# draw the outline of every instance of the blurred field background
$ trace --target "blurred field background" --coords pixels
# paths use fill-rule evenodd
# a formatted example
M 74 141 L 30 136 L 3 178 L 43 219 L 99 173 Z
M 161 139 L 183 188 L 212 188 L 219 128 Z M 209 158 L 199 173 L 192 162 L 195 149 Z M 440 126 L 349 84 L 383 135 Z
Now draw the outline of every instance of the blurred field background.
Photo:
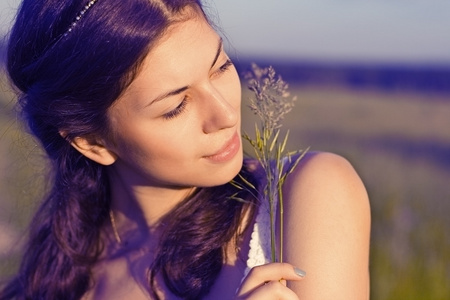
M 371 300 L 402 299 L 450 299 L 450 116 L 450 93 L 441 93 L 412 89 L 372 87 L 358 87 L 342 84 L 300 85 L 291 85 L 291 92 L 298 97 L 296 106 L 284 122 L 285 129 L 290 128 L 290 149 L 311 147 L 311 150 L 330 151 L 343 155 L 352 163 L 364 181 L 369 194 L 372 212 L 371 263 Z M 253 134 L 254 116 L 244 117 L 244 129 Z M 243 98 L 251 96 L 246 90 Z M 245 116 L 249 111 L 244 108 Z
M 296 107 L 287 117 L 283 125 L 291 131 L 289 149 L 312 147 L 311 150 L 329 151 L 341 154 L 351 161 L 363 179 L 369 192 L 372 207 L 371 278 L 371 299 L 377 300 L 398 299 L 450 299 L 450 188 L 450 93 L 407 89 L 388 89 L 377 87 L 352 87 L 341 84 L 291 84 L 290 92 L 298 97 Z M 15 112 L 15 99 L 3 75 L 0 81 L 0 279 L 5 278 L 14 271 L 17 265 L 20 246 L 26 235 L 26 226 L 45 183 L 45 165 L 40 150 L 29 136 L 23 133 L 22 126 Z M 246 100 L 250 95 L 243 83 L 243 130 L 252 133 L 255 119 L 245 106 Z

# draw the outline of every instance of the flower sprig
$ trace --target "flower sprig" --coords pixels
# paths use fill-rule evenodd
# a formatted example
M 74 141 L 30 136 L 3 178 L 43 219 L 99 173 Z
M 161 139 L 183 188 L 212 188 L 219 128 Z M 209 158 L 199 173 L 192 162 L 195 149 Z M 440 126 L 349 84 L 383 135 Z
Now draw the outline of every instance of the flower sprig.
M 272 67 L 264 68 L 260 68 L 256 64 L 252 64 L 250 69 L 244 76 L 248 83 L 248 88 L 253 92 L 254 96 L 250 100 L 250 108 L 254 114 L 258 116 L 260 120 L 260 124 L 255 123 L 255 139 L 251 138 L 247 133 L 243 133 L 243 139 L 247 140 L 253 148 L 255 156 L 265 173 L 266 181 L 261 191 L 257 191 L 254 186 L 246 181 L 247 187 L 262 201 L 268 202 L 270 210 L 271 258 L 273 262 L 283 262 L 283 239 L 284 231 L 283 224 L 284 220 L 283 201 L 283 195 L 282 188 L 288 175 L 292 173 L 306 152 L 301 150 L 295 151 L 287 151 L 286 146 L 289 134 L 289 130 L 285 133 L 283 138 L 281 138 L 281 132 L 282 122 L 286 114 L 292 110 L 297 97 L 291 97 L 288 91 L 288 84 L 282 80 L 281 76 L 277 76 L 275 71 Z M 275 224 L 276 212 L 278 212 L 279 218 L 279 232 L 280 246 L 277 250 L 276 243 L 276 228 Z M 238 188 L 243 189 L 241 185 L 234 183 Z

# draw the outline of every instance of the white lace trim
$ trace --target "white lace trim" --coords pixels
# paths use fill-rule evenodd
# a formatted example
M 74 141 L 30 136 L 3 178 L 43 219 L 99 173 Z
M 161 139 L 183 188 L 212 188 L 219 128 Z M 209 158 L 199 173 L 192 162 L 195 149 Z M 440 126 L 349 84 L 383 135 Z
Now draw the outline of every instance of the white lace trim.
M 271 262 L 271 248 L 270 225 L 270 210 L 268 201 L 263 201 L 259 206 L 256 218 L 250 240 L 248 257 L 247 262 L 247 266 L 245 272 L 244 279 L 251 268 Z M 277 203 L 274 203 L 275 208 L 277 207 Z M 277 202 L 277 199 L 274 200 Z

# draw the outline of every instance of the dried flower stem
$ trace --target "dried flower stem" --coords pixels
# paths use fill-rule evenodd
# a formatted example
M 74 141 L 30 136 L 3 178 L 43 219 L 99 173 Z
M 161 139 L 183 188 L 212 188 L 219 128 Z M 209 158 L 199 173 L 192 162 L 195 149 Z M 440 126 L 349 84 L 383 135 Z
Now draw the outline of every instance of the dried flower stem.
M 286 133 L 282 141 L 280 139 L 280 133 L 281 123 L 286 113 L 291 111 L 296 98 L 290 96 L 287 90 L 288 86 L 279 76 L 277 77 L 273 68 L 269 67 L 264 69 L 259 68 L 256 64 L 252 64 L 251 71 L 247 72 L 245 77 L 248 81 L 248 88 L 253 91 L 255 97 L 251 99 L 250 108 L 260 119 L 260 127 L 255 123 L 255 139 L 253 139 L 245 132 L 242 137 L 249 142 L 253 148 L 256 157 L 265 172 L 266 178 L 266 183 L 262 191 L 262 195 L 258 190 L 256 193 L 261 201 L 268 201 L 270 210 L 271 252 L 271 258 L 273 262 L 283 262 L 283 256 L 284 216 L 282 187 L 289 173 L 290 175 L 306 152 L 301 150 L 288 153 L 285 149 L 287 143 L 289 132 Z M 280 245 L 277 257 L 275 218 L 275 211 L 279 212 L 279 231 Z M 254 190 L 254 186 L 249 187 Z

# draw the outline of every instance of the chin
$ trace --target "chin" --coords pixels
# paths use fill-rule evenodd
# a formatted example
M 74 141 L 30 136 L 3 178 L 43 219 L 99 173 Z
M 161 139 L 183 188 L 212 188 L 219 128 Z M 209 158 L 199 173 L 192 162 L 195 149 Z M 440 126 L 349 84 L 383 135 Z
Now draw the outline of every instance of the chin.
M 210 187 L 222 185 L 227 183 L 233 179 L 240 171 L 243 165 L 243 154 L 241 151 L 233 160 L 222 166 L 217 165 L 216 167 L 207 172 L 207 183 L 202 187 Z

